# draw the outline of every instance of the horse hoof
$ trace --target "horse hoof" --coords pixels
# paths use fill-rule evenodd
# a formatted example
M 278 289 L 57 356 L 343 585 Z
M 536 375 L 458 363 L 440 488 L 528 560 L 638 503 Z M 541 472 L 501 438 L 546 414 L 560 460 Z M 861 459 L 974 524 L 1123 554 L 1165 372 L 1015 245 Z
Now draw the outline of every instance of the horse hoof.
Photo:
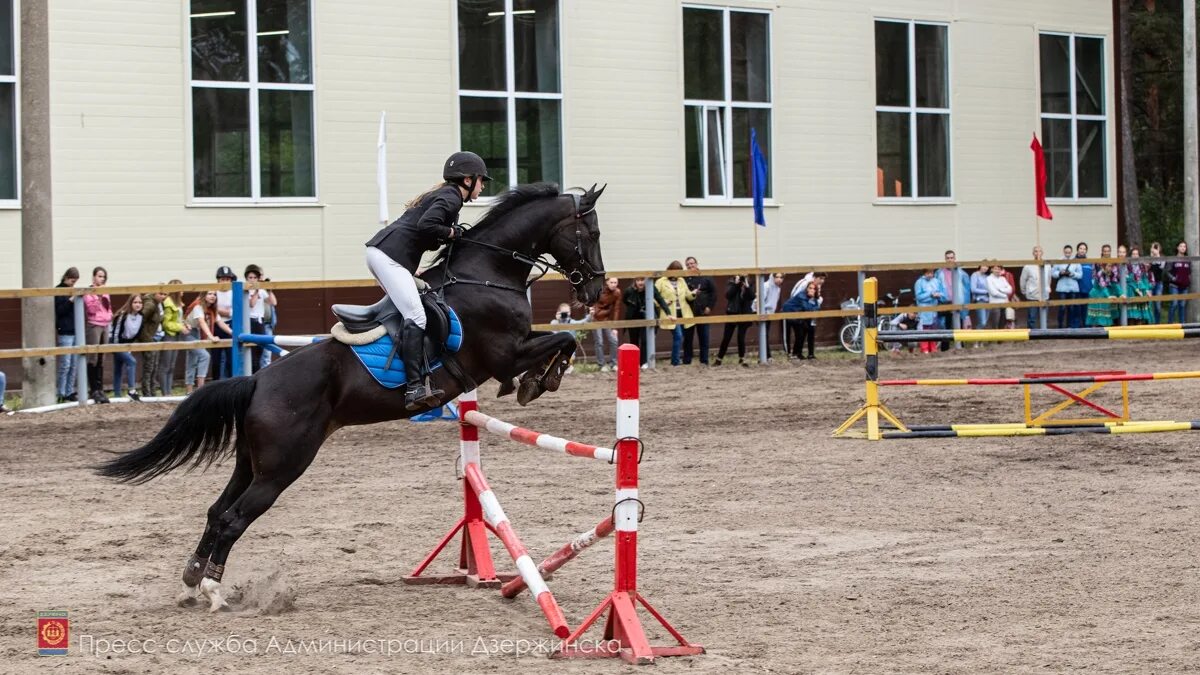
M 200 591 L 210 600 L 209 612 L 213 613 L 221 611 L 229 611 L 229 606 L 222 596 L 220 583 L 210 578 L 206 577 L 200 582 Z
M 520 406 L 525 406 L 537 398 L 543 393 L 544 389 L 541 384 L 537 379 L 532 378 L 521 381 L 517 395 L 517 400 Z
M 207 559 L 202 559 L 193 553 L 186 563 L 182 578 L 185 587 L 189 587 L 194 588 L 198 587 L 202 579 L 207 563 Z
M 506 378 L 500 380 L 500 386 L 496 397 L 498 398 L 513 394 L 517 389 L 516 382 L 516 378 Z
M 199 602 L 200 590 L 198 585 L 190 585 L 185 584 L 182 592 L 177 597 L 177 605 L 181 607 L 191 607 L 196 606 Z

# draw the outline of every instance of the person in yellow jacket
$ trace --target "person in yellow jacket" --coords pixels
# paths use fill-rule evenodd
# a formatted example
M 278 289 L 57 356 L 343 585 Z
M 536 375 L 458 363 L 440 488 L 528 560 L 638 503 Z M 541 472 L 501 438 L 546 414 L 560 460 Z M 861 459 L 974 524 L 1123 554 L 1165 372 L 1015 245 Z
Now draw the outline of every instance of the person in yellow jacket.
M 183 304 L 182 291 L 166 295 L 161 304 L 162 308 L 162 320 L 163 342 L 182 342 L 189 329 L 183 319 Z M 158 374 L 161 391 L 163 396 L 170 396 L 172 392 L 176 362 L 179 352 L 174 350 L 161 352 Z M 173 279 L 168 282 L 169 285 L 182 284 L 181 280 Z
M 667 308 L 667 313 L 660 306 L 659 311 L 659 319 L 690 319 L 694 317 L 690 302 L 695 299 L 695 293 L 684 278 L 669 275 L 656 280 L 655 285 Z M 662 323 L 662 327 L 673 331 L 671 357 L 671 366 L 680 366 L 684 327 L 690 328 L 695 324 L 688 322 L 682 324 L 670 321 Z M 683 264 L 677 260 L 668 265 L 667 270 L 683 270 Z

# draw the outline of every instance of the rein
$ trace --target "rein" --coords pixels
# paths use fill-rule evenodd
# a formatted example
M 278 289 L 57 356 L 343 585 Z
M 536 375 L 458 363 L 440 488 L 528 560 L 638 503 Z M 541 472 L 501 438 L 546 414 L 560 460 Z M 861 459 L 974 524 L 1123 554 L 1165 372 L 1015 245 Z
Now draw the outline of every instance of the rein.
M 567 279 L 573 288 L 577 288 L 596 278 L 604 275 L 604 270 L 595 270 L 584 258 L 582 248 L 582 233 L 576 225 L 576 240 L 574 249 L 579 259 L 577 266 L 569 272 L 562 266 L 545 258 L 545 254 L 534 257 L 515 250 L 480 241 L 467 239 L 455 239 L 450 242 L 442 265 L 445 277 L 443 283 L 430 290 L 439 293 L 449 286 L 457 284 L 476 285 L 513 291 L 524 295 L 532 285 L 546 275 L 550 270 L 554 270 Z M 538 271 L 536 275 L 529 279 L 523 288 L 491 281 L 459 278 L 452 273 L 450 265 L 455 245 L 460 241 L 499 252 Z M 570 193 L 575 205 L 574 216 L 576 222 L 596 210 L 594 206 L 580 213 L 580 195 Z M 587 271 L 580 271 L 581 266 Z

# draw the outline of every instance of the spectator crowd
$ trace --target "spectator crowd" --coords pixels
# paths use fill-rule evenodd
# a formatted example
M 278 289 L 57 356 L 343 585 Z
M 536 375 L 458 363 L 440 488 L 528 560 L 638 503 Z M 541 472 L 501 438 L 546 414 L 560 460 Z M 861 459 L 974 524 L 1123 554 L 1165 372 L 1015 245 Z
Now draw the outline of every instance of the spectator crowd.
M 179 352 L 184 352 L 183 385 L 186 394 L 207 382 L 229 377 L 231 373 L 230 349 L 226 348 L 205 348 L 205 344 L 231 338 L 232 291 L 209 290 L 186 300 L 182 292 L 168 293 L 164 292 L 130 295 L 120 307 L 115 307 L 108 293 L 92 293 L 75 298 L 60 296 L 55 298 L 57 347 L 76 346 L 75 302 L 83 302 L 85 325 L 84 344 L 137 344 L 171 342 L 197 343 L 183 350 L 125 351 L 112 353 L 111 393 L 113 397 L 127 396 L 138 402 L 144 396 L 170 396 L 174 391 Z M 58 358 L 56 389 L 58 402 L 75 402 L 82 395 L 98 403 L 110 401 L 104 384 L 105 354 L 89 354 L 85 359 L 87 392 L 77 392 L 77 358 Z M 244 269 L 246 299 L 249 306 L 250 333 L 271 335 L 278 319 L 278 301 L 273 292 L 258 287 L 259 281 L 269 281 L 259 266 L 251 264 Z M 108 272 L 104 267 L 94 267 L 90 287 L 100 289 L 109 283 Z M 255 372 L 270 363 L 272 354 L 259 348 L 253 351 L 252 367 Z M 81 278 L 78 269 L 71 266 L 62 276 L 58 287 L 75 287 Z M 221 266 L 214 275 L 218 283 L 235 281 L 238 277 L 229 266 Z M 182 280 L 172 279 L 164 285 L 181 285 Z

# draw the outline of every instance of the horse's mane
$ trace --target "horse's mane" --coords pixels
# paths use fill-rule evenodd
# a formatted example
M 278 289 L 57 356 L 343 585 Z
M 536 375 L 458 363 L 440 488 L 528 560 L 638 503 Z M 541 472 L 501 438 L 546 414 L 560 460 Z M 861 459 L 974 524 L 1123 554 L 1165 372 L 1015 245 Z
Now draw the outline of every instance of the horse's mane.
M 485 229 L 517 209 L 531 202 L 550 197 L 557 197 L 560 193 L 559 187 L 556 183 L 540 182 L 515 186 L 498 197 L 492 206 L 482 218 L 466 232 L 470 233 Z

